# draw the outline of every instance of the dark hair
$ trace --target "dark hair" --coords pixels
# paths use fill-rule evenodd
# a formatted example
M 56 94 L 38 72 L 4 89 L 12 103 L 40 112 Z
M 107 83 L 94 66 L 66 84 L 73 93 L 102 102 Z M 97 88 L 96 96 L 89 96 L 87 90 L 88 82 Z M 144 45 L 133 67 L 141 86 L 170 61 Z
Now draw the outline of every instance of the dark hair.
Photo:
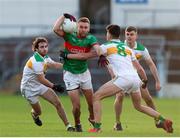
M 86 17 L 81 17 L 80 19 L 79 17 L 78 24 L 80 22 L 89 23 L 90 25 L 90 20 Z
M 133 31 L 137 33 L 137 28 L 133 26 L 129 26 L 124 30 L 128 32 L 129 32 Z
M 38 50 L 39 44 L 40 42 L 44 42 L 48 43 L 47 39 L 44 37 L 39 37 L 35 38 L 35 39 L 32 44 L 32 50 L 35 51 L 36 51 L 37 48 Z
M 106 31 L 107 31 L 111 34 L 113 38 L 119 38 L 120 36 L 120 26 L 112 24 L 111 24 L 106 27 Z

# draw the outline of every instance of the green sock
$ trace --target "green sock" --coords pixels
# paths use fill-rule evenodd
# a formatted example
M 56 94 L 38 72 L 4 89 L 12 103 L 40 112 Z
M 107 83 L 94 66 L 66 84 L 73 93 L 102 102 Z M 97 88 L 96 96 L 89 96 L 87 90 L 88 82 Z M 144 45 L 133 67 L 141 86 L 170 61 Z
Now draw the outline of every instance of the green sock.
M 160 117 L 154 119 L 157 121 L 160 121 L 158 120 L 163 121 L 166 119 L 160 115 L 158 116 Z
M 95 123 L 94 126 L 94 128 L 100 128 L 101 124 L 102 123 Z

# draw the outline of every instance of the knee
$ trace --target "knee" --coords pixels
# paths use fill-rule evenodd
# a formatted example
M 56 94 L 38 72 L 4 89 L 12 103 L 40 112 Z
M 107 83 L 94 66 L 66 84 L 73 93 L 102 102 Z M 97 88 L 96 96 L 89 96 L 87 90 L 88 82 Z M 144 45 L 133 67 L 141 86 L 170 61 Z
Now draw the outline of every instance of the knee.
M 80 112 L 80 104 L 78 103 L 74 103 L 73 106 L 73 110 L 77 112 Z
M 93 101 L 96 101 L 101 100 L 101 96 L 100 93 L 95 93 L 93 96 Z
M 137 104 L 133 106 L 135 107 L 134 108 L 138 111 L 142 112 L 142 110 L 141 105 Z
M 115 101 L 120 103 L 121 102 L 123 101 L 123 96 L 124 98 L 123 94 L 117 94 L 116 97 Z
M 61 104 L 57 99 L 53 104 L 56 108 L 57 109 L 62 108 Z
M 80 109 L 80 105 L 78 104 L 74 105 L 73 106 L 73 110 L 72 111 L 75 116 L 79 116 L 81 114 Z

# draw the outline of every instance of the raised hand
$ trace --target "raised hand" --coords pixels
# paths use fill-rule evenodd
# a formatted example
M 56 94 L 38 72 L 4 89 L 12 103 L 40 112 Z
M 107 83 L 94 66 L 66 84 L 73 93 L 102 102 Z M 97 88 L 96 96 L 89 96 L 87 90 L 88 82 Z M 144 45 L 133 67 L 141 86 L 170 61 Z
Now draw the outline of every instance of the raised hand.
M 108 65 L 109 63 L 109 62 L 105 56 L 103 55 L 101 55 L 98 60 L 98 66 L 104 67 Z
M 67 13 L 62 14 L 65 16 L 63 17 L 70 19 L 72 21 L 76 22 L 76 18 L 72 15 Z
M 63 93 L 65 89 L 64 88 L 61 84 L 54 84 L 52 88 L 54 91 L 61 93 Z

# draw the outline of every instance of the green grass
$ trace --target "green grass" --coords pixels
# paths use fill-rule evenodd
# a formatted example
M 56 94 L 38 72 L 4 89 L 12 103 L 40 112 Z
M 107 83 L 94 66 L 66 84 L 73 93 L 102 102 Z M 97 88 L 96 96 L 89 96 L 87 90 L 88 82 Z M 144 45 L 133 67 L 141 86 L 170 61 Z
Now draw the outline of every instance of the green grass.
M 11 136 L 17 136 L 15 137 L 24 136 L 22 137 L 29 136 L 44 136 L 51 137 L 55 136 L 62 137 L 92 137 L 96 136 L 101 137 L 122 137 L 120 136 L 127 137 L 125 136 L 131 137 L 148 136 L 155 137 L 153 136 L 160 137 L 164 136 L 167 137 L 180 136 L 180 99 L 154 99 L 158 110 L 166 117 L 168 117 L 172 119 L 174 123 L 173 125 L 174 129 L 174 133 L 170 134 L 166 133 L 163 129 L 157 129 L 154 125 L 154 120 L 151 118 L 133 109 L 130 98 L 125 98 L 123 105 L 123 111 L 121 119 L 123 126 L 124 130 L 121 132 L 117 132 L 113 131 L 114 120 L 114 116 L 113 105 L 114 97 L 104 99 L 102 103 L 103 107 L 102 132 L 97 134 L 88 133 L 87 130 L 91 127 L 87 120 L 88 116 L 87 106 L 83 97 L 81 99 L 81 121 L 83 126 L 84 132 L 80 133 L 74 132 L 71 133 L 66 131 L 64 126 L 62 122 L 58 117 L 55 110 L 52 105 L 41 99 L 42 110 L 42 114 L 41 118 L 43 122 L 43 126 L 39 127 L 34 124 L 30 115 L 30 107 L 24 98 L 20 96 L 0 95 L 0 137 Z M 71 104 L 70 100 L 68 96 L 62 96 L 60 98 L 63 104 L 69 119 L 71 123 L 73 123 L 73 119 L 71 111 Z

